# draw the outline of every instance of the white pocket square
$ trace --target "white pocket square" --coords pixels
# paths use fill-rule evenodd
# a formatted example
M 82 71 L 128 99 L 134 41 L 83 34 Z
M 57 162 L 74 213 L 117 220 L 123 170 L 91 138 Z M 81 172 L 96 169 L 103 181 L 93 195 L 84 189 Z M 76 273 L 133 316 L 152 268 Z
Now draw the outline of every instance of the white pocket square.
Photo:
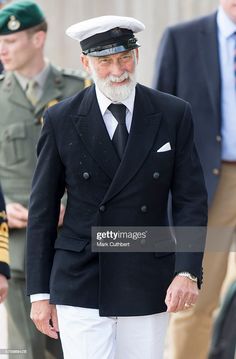
M 171 147 L 169 142 L 165 144 L 156 151 L 158 152 L 165 152 L 171 150 Z

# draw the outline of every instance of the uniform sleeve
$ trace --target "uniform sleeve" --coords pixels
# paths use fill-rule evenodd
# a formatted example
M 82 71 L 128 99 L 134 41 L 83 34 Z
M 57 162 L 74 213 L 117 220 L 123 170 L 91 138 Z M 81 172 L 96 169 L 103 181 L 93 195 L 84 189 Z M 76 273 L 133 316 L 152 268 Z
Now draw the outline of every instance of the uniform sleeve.
M 208 208 L 207 201 L 207 193 L 202 169 L 194 143 L 193 136 L 193 123 L 190 105 L 187 103 L 184 114 L 178 128 L 176 144 L 176 156 L 174 173 L 171 191 L 172 195 L 172 210 L 173 222 L 176 229 L 177 247 L 175 273 L 186 271 L 198 277 L 199 288 L 202 281 L 202 265 L 203 253 L 205 244 Z M 184 252 L 185 248 L 189 251 Z
M 5 205 L 2 193 L 0 187 L 0 274 L 2 274 L 8 278 L 10 278 L 9 257 L 9 251 L 8 240 L 9 236 L 8 231 L 7 218 L 5 210 Z
M 177 58 L 174 40 L 173 36 L 170 29 L 167 29 L 164 33 L 160 42 L 160 45 L 157 53 L 154 71 L 153 84 L 153 88 L 165 92 L 169 93 L 176 96 L 176 89 L 177 67 Z
M 59 215 L 61 199 L 65 191 L 64 167 L 61 160 L 57 145 L 53 127 L 47 112 L 45 113 L 44 123 L 37 148 L 37 152 L 38 158 L 35 172 L 33 177 L 32 188 L 29 207 L 29 215 L 27 231 L 27 291 L 28 295 L 39 293 L 49 293 L 49 283 L 54 254 L 54 245 L 57 235 L 57 227 Z

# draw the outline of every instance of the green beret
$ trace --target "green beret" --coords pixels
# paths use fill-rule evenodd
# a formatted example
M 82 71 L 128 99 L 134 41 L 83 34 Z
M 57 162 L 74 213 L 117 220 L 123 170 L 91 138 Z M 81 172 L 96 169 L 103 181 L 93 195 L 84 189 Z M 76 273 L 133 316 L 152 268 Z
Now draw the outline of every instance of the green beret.
M 20 1 L 14 2 L 6 6 L 0 10 L 0 35 L 5 35 L 14 33 L 31 28 L 45 21 L 45 16 L 40 8 L 35 2 L 27 0 L 23 1 L 24 0 Z

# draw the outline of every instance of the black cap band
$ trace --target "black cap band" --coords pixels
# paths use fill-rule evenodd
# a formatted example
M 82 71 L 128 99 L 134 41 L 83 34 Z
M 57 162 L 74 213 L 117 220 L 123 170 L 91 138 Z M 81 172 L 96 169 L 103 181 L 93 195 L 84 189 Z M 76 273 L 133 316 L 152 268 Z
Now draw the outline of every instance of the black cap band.
M 127 51 L 140 47 L 141 46 L 137 43 L 137 39 L 136 38 L 132 38 L 125 42 L 114 43 L 110 45 L 102 46 L 100 46 L 83 51 L 82 51 L 84 55 L 99 56 L 103 56 L 110 55 L 115 53 Z
M 98 56 L 105 56 L 109 54 L 130 50 L 139 47 L 137 40 L 134 36 L 133 32 L 130 30 L 117 27 L 108 31 L 94 35 L 80 42 L 81 47 L 82 51 L 85 55 Z

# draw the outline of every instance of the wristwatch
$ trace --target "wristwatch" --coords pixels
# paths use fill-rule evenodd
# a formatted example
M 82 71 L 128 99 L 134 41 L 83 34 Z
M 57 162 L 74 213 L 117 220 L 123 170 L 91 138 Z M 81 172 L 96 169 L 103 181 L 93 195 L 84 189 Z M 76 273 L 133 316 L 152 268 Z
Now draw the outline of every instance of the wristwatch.
M 196 276 L 193 275 L 188 272 L 180 272 L 176 274 L 179 276 L 185 277 L 187 278 L 196 283 L 197 283 L 198 280 Z

